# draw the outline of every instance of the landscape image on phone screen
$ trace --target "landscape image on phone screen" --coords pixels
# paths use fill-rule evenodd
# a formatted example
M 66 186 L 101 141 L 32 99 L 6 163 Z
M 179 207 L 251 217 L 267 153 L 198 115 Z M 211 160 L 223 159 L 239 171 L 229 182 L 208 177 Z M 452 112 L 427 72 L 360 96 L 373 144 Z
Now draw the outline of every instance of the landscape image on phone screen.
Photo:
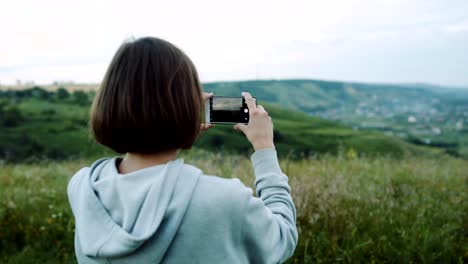
M 243 102 L 242 98 L 215 97 L 214 97 L 212 101 L 211 122 L 216 123 L 244 123 L 248 120 L 244 110 L 246 107 Z

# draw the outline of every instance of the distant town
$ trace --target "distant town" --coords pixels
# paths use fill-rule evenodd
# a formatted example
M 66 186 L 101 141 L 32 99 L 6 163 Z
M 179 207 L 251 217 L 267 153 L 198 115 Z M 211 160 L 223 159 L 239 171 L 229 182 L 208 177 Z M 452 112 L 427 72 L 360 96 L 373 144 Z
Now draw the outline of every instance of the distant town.
M 445 147 L 457 147 L 457 145 L 468 140 L 468 101 L 458 100 L 451 98 L 446 98 L 443 94 L 437 97 L 427 96 L 419 96 L 416 101 L 414 97 L 408 98 L 396 97 L 389 100 L 388 96 L 381 98 L 378 94 L 374 94 L 367 100 L 358 102 L 357 104 L 346 104 L 336 107 L 313 112 L 311 114 L 327 119 L 340 121 L 351 126 L 357 130 L 362 129 L 383 131 L 385 134 L 398 137 L 415 143 Z

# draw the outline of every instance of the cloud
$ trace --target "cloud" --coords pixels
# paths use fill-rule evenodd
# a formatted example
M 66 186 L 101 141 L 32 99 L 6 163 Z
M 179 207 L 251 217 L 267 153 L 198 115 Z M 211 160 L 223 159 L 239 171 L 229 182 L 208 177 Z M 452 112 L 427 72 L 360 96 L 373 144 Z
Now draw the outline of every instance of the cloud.
M 468 20 L 460 22 L 459 23 L 451 24 L 445 27 L 445 30 L 450 33 L 463 33 L 468 32 Z
M 107 67 L 107 63 L 95 63 L 93 64 L 63 65 L 51 65 L 53 66 L 44 65 L 22 68 L 20 69 L 14 68 L 3 71 L 0 69 L 1 74 L 0 79 L 0 84 L 8 84 L 2 80 L 12 80 L 8 83 L 14 83 L 15 80 L 29 81 L 33 81 L 36 83 L 50 83 L 54 81 L 77 81 L 85 83 L 95 83 L 100 81 L 104 75 Z
M 183 49 L 193 59 L 199 70 L 202 80 L 218 80 L 229 79 L 304 77 L 346 79 L 375 80 L 374 70 L 381 61 L 392 59 L 392 66 L 403 68 L 417 60 L 425 60 L 423 64 L 442 69 L 450 60 L 435 60 L 430 49 L 447 52 L 447 57 L 451 57 L 453 38 L 466 32 L 467 27 L 465 11 L 468 7 L 466 0 L 452 0 L 449 5 L 445 0 L 330 0 L 326 1 L 308 0 L 277 1 L 273 0 L 256 0 L 219 1 L 211 0 L 187 1 L 180 0 L 166 1 L 136 0 L 132 1 L 86 0 L 72 2 L 55 0 L 18 0 L 1 3 L 0 30 L 2 37 L 0 44 L 0 81 L 4 83 L 13 82 L 17 79 L 49 81 L 59 79 L 73 79 L 77 81 L 100 80 L 103 70 L 122 41 L 131 36 L 142 36 L 151 35 L 167 39 Z M 362 62 L 358 73 L 342 69 L 343 61 Z M 379 81 L 408 81 L 406 75 L 381 75 Z M 408 80 L 430 82 L 435 80 L 429 68 L 419 68 L 420 76 L 428 76 L 423 80 Z M 460 78 L 447 75 L 444 79 L 459 82 Z M 468 53 L 468 48 L 457 48 L 457 52 Z M 468 68 L 467 62 L 456 66 Z M 398 56 L 403 50 L 408 56 Z

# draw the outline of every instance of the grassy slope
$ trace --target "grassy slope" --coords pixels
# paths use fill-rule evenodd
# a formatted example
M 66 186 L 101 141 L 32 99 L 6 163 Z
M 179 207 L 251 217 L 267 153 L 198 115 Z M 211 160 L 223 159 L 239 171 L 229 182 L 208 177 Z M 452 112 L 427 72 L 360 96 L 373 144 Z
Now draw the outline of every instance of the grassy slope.
M 17 107 L 21 110 L 24 120 L 14 127 L 2 128 L 0 135 L 0 148 L 9 153 L 12 160 L 33 160 L 36 158 L 46 158 L 59 159 L 80 156 L 92 155 L 105 153 L 104 149 L 94 143 L 89 134 L 88 129 L 88 112 L 89 106 L 84 107 L 75 104 L 51 102 L 37 99 L 27 99 L 20 102 Z M 7 155 L 6 159 L 10 159 Z
M 346 123 L 359 126 L 373 120 L 369 117 L 363 117 L 361 121 L 353 112 L 361 102 L 377 114 L 373 121 L 380 124 L 385 124 L 386 129 L 398 133 L 411 134 L 410 138 L 422 139 L 428 137 L 419 133 L 414 134 L 415 124 L 408 124 L 407 117 L 418 109 L 412 107 L 419 104 L 425 105 L 427 111 L 434 107 L 445 113 L 444 118 L 448 121 L 441 123 L 432 123 L 432 126 L 439 127 L 445 132 L 439 136 L 429 135 L 432 141 L 431 145 L 445 148 L 450 153 L 464 157 L 468 157 L 468 143 L 467 130 L 462 131 L 454 130 L 454 124 L 449 122 L 455 122 L 465 118 L 459 113 L 448 113 L 444 111 L 466 108 L 468 97 L 468 90 L 458 90 L 445 87 L 434 87 L 422 85 L 410 85 L 371 84 L 313 80 L 264 80 L 260 81 L 218 82 L 204 84 L 204 89 L 222 95 L 239 96 L 242 91 L 251 91 L 259 100 L 291 109 L 299 110 L 308 113 L 327 109 L 329 114 L 335 109 L 340 120 Z M 376 112 L 383 109 L 391 113 L 395 111 L 395 107 L 402 109 L 413 109 L 400 117 L 393 119 L 386 118 L 384 112 Z M 434 100 L 440 101 L 440 105 L 429 106 Z M 348 117 L 343 114 L 343 108 L 350 112 Z M 439 118 L 436 114 L 431 118 Z
M 297 218 L 300 235 L 300 241 L 291 263 L 321 262 L 326 263 L 344 262 L 435 263 L 462 263 L 468 249 L 467 233 L 468 211 L 468 195 L 466 191 L 468 180 L 468 162 L 444 157 L 439 159 L 413 158 L 398 160 L 387 158 L 355 158 L 352 154 L 335 157 L 326 156 L 319 159 L 305 159 L 298 161 L 284 159 L 280 162 L 284 172 L 289 175 L 293 198 L 297 208 Z M 90 164 L 91 159 L 33 164 L 0 165 L 0 263 L 74 263 L 73 238 L 74 225 L 66 196 L 66 185 L 70 176 L 80 168 Z M 252 170 L 248 158 L 243 156 L 228 156 L 193 150 L 183 154 L 186 161 L 200 167 L 208 174 L 240 177 L 245 184 L 251 186 L 253 182 Z
M 409 154 L 428 155 L 439 152 L 437 150 L 420 148 L 404 142 L 395 138 L 389 137 L 376 132 L 364 131 L 355 131 L 350 128 L 331 121 L 316 118 L 300 112 L 289 110 L 272 105 L 266 105 L 267 110 L 274 120 L 275 132 L 275 143 L 281 154 L 294 158 L 300 157 L 304 154 L 307 155 L 321 154 L 325 153 L 336 154 L 340 152 L 351 152 L 363 156 L 376 156 L 385 155 L 400 158 Z M 209 131 L 199 139 L 196 146 L 212 149 L 223 148 L 228 151 L 234 149 L 245 153 L 250 147 L 243 137 L 240 133 L 234 133 L 231 126 L 219 125 L 217 127 Z
M 385 109 L 393 107 L 391 101 L 396 100 L 404 107 L 412 105 L 416 102 L 429 104 L 435 99 L 440 100 L 441 104 L 446 106 L 455 104 L 464 105 L 468 97 L 468 92 L 464 90 L 457 90 L 446 88 L 437 88 L 421 85 L 397 85 L 375 84 L 351 83 L 315 80 L 266 80 L 262 81 L 220 82 L 204 84 L 204 89 L 218 94 L 239 96 L 242 91 L 246 90 L 250 91 L 258 98 L 261 103 L 267 102 L 287 108 L 307 112 L 328 109 L 354 109 L 358 103 L 366 103 L 374 109 L 385 105 Z M 468 157 L 468 143 L 465 131 L 452 131 L 454 124 L 436 124 L 444 130 L 443 135 L 432 138 L 431 145 L 445 148 L 451 153 Z M 401 120 L 385 121 L 389 128 L 396 133 L 402 132 L 407 133 L 411 128 L 406 121 L 406 116 Z M 219 137 L 226 133 L 220 132 L 212 134 L 216 137 L 210 140 L 213 145 L 221 145 Z M 247 148 L 242 142 L 236 142 L 231 145 L 236 147 L 236 151 Z M 363 123 L 351 114 L 349 119 L 351 124 L 358 124 Z M 23 142 L 30 143 L 36 140 L 28 138 L 27 131 L 23 133 Z M 5 140 L 13 144 L 12 138 L 2 139 L 0 134 L 0 152 Z M 362 147 L 365 137 L 351 145 Z M 60 149 L 51 150 L 52 156 L 60 156 Z M 364 153 L 375 152 L 375 146 L 360 152 Z M 383 117 L 378 115 L 376 122 L 380 123 L 384 122 Z M 304 152 L 313 152 L 313 149 L 300 149 Z M 422 142 L 420 136 L 416 136 L 416 142 Z M 329 144 L 327 140 L 323 140 L 325 145 Z M 392 149 L 391 153 L 399 151 L 396 149 Z M 372 141 L 376 137 L 368 136 Z M 73 154 L 76 154 L 76 148 L 73 148 Z M 342 121 L 349 120 L 345 116 Z M 84 133 L 80 137 L 88 137 Z M 54 86 L 46 88 L 53 90 Z M 332 153 L 337 151 L 332 147 Z M 362 121 L 369 121 L 369 117 Z M 321 148 L 320 144 L 316 150 Z M 90 152 L 95 152 L 94 148 Z M 70 86 L 69 89 L 75 89 Z
M 260 100 L 280 105 L 287 108 L 299 110 L 307 112 L 323 108 L 339 107 L 343 105 L 354 105 L 360 102 L 371 102 L 376 94 L 382 102 L 389 102 L 395 99 L 408 103 L 429 100 L 436 98 L 445 102 L 465 102 L 468 98 L 468 90 L 462 89 L 452 89 L 445 87 L 429 87 L 422 85 L 404 85 L 353 83 L 334 81 L 327 81 L 304 79 L 292 79 L 290 80 L 269 80 L 205 83 L 203 86 L 205 90 L 217 94 L 233 96 L 240 96 L 241 92 L 246 91 L 251 91 Z
M 25 119 L 16 126 L 9 128 L 2 128 L 0 135 L 0 158 L 10 160 L 34 160 L 34 157 L 58 159 L 73 157 L 106 154 L 110 152 L 95 144 L 90 138 L 87 126 L 89 106 L 81 106 L 70 103 L 50 102 L 37 99 L 26 99 L 17 104 Z M 305 114 L 271 105 L 265 105 L 273 118 L 275 126 L 275 140 L 280 153 L 295 158 L 305 155 L 345 152 L 350 151 L 358 155 L 374 156 L 385 155 L 396 157 L 401 157 L 409 153 L 430 153 L 402 141 L 373 132 L 363 131 L 356 131 L 333 122 L 311 117 Z M 250 147 L 244 136 L 233 130 L 231 126 L 218 125 L 200 137 L 195 145 L 208 149 L 233 153 L 247 153 Z
M 417 86 L 405 85 L 401 86 L 397 85 L 350 83 L 334 81 L 306 80 L 301 80 L 271 80 L 251 81 L 229 82 L 216 82 L 204 84 L 204 90 L 218 94 L 234 96 L 239 96 L 242 91 L 251 91 L 260 100 L 277 104 L 292 109 L 300 110 L 306 112 L 317 110 L 321 108 L 330 108 L 339 107 L 343 105 L 354 105 L 360 102 L 368 102 L 374 95 L 378 95 L 382 101 L 390 101 L 395 98 L 416 102 L 420 100 L 426 100 L 434 98 L 446 99 L 451 98 L 468 98 L 468 92 L 462 91 L 457 93 L 452 90 L 449 94 L 446 89 L 427 89 Z

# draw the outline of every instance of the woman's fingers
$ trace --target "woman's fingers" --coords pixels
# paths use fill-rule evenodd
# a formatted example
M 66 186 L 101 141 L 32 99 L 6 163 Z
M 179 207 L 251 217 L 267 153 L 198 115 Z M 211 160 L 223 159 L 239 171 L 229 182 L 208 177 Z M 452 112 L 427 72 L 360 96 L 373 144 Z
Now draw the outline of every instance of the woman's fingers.
M 202 123 L 200 127 L 200 131 L 202 131 L 202 132 L 207 130 L 215 126 L 213 125 L 215 124 L 206 123 Z M 210 93 L 202 92 L 203 101 L 205 101 L 211 98 L 212 96 L 213 98 L 213 93 Z
M 207 130 L 215 126 L 213 125 L 215 124 L 203 123 L 202 123 L 200 127 L 200 131 L 202 131 L 202 132 Z M 213 93 L 202 92 L 202 97 L 204 101 L 205 101 L 212 97 L 213 95 Z
M 251 94 L 247 92 L 243 92 L 242 94 L 244 97 L 249 110 L 249 111 L 253 111 L 257 109 L 255 102 L 255 99 L 250 95 Z
M 266 112 L 265 108 L 261 105 L 257 105 L 257 108 L 259 111 Z
M 205 131 L 215 126 L 214 124 L 204 123 L 202 123 L 200 127 L 201 132 L 202 131 Z
M 243 124 L 239 123 L 239 124 L 234 125 L 234 127 L 233 127 L 235 130 L 244 132 L 247 127 L 245 124 Z
M 210 93 L 202 92 L 202 96 L 203 100 L 206 100 L 212 97 L 213 95 L 213 93 Z

